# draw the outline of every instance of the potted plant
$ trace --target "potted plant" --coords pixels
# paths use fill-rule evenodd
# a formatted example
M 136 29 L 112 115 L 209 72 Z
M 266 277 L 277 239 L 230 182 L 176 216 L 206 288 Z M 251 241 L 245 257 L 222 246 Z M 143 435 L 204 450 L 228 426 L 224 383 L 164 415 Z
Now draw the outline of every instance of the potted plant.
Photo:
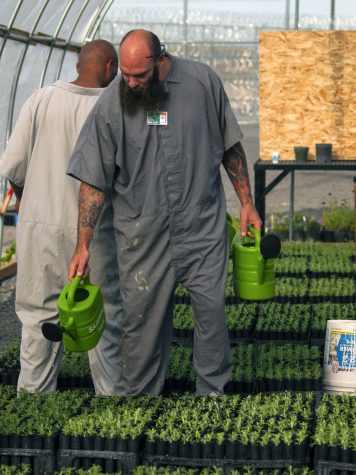
M 332 242 L 341 242 L 353 239 L 354 225 L 354 211 L 348 207 L 347 201 L 344 198 L 339 204 L 336 200 L 332 200 L 329 204 L 329 209 L 323 211 L 322 216 L 322 225 L 323 229 L 322 234 L 323 241 L 329 240 Z

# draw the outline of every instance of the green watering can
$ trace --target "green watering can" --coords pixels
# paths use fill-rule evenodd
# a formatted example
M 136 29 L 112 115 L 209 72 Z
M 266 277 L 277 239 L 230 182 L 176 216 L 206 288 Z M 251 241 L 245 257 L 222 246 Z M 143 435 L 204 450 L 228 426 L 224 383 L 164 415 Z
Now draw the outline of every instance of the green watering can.
M 228 213 L 226 213 L 227 231 L 228 238 L 229 252 L 230 258 L 232 255 L 232 243 L 234 238 L 236 234 L 236 230 L 233 224 L 233 220 L 230 214 Z
M 280 251 L 281 247 L 280 239 L 275 235 L 272 234 L 264 236 L 261 240 L 261 235 L 259 231 L 249 225 L 249 230 L 253 235 L 253 237 L 247 236 L 243 236 L 242 243 L 233 245 L 234 292 L 242 299 L 253 300 L 261 300 L 270 299 L 275 296 L 275 276 L 273 259 L 277 257 Z
M 59 313 L 59 325 L 47 322 L 42 325 L 42 333 L 48 340 L 55 341 L 63 341 L 65 348 L 74 352 L 84 352 L 88 351 L 96 346 L 105 328 L 106 322 L 102 295 L 99 287 L 90 283 L 89 277 L 76 276 L 71 283 L 65 285 L 59 297 L 57 302 Z

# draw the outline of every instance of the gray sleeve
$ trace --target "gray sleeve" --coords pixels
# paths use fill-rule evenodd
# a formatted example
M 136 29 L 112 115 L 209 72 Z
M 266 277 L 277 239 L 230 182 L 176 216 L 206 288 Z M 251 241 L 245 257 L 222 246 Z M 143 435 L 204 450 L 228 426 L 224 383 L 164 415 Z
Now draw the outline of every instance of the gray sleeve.
M 232 110 L 229 100 L 219 77 L 213 71 L 213 88 L 219 116 L 220 127 L 224 142 L 225 151 L 229 150 L 234 145 L 242 140 L 243 136 L 242 131 Z
M 89 114 L 82 128 L 78 138 L 67 169 L 66 173 L 71 176 L 81 181 L 98 188 L 106 192 L 111 189 L 112 184 L 115 171 L 115 160 L 117 145 L 115 137 L 118 136 L 114 132 L 105 113 L 102 109 L 99 100 Z
M 30 160 L 32 116 L 31 111 L 31 107 L 33 100 L 33 95 L 23 104 L 17 121 L 0 161 L 0 173 L 7 178 L 20 187 L 24 186 L 27 170 L 29 160 Z

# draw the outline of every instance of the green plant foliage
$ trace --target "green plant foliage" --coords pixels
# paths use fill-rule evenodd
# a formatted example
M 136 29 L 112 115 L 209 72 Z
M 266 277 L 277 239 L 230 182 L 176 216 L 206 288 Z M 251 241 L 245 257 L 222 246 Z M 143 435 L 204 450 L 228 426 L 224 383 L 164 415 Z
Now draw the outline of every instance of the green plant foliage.
M 313 443 L 316 445 L 338 446 L 344 449 L 351 449 L 356 451 L 356 398 L 349 394 L 345 393 L 340 395 L 323 394 L 321 402 L 316 411 L 316 424 L 315 431 L 312 437 Z
M 188 329 L 192 330 L 194 327 L 194 320 L 192 306 L 183 304 L 176 304 L 174 308 L 173 315 L 173 327 L 177 329 Z
M 306 277 L 300 278 L 284 277 L 280 277 L 282 278 L 276 279 L 275 287 L 277 296 L 288 296 L 286 297 L 294 296 L 303 297 L 307 295 L 308 289 L 308 280 Z
M 225 311 L 227 323 L 229 330 L 240 330 L 248 329 L 252 327 L 257 316 L 258 309 L 257 304 L 252 304 L 242 303 L 244 304 L 228 305 L 225 306 Z
M 274 260 L 274 266 L 275 272 L 284 273 L 292 273 L 305 274 L 308 268 L 308 262 L 306 257 L 285 257 L 279 258 Z
M 340 204 L 336 200 L 332 200 L 329 204 L 329 209 L 323 211 L 322 216 L 322 225 L 325 229 L 333 231 L 354 231 L 354 213 L 353 209 L 349 208 L 346 200 L 342 200 Z
M 10 344 L 5 351 L 1 354 L 0 359 L 0 375 L 10 374 L 14 374 L 20 370 L 20 341 L 16 340 Z
M 169 365 L 167 373 L 166 378 L 170 379 L 179 380 L 187 380 L 194 381 L 196 377 L 196 372 L 193 366 L 192 355 L 193 353 L 191 348 L 180 345 L 172 345 L 171 350 Z
M 67 377 L 81 377 L 90 376 L 91 373 L 90 368 L 88 356 L 87 352 L 76 353 L 68 350 L 65 350 L 63 354 L 60 370 L 60 376 Z
M 269 302 L 262 307 L 256 325 L 256 330 L 260 332 L 265 331 L 285 332 L 306 333 L 309 327 L 311 318 L 310 313 L 310 304 L 282 304 L 271 302 Z
M 32 393 L 21 390 L 16 396 L 16 389 L 10 386 L 0 387 L 0 434 L 5 435 L 30 435 L 51 436 L 60 430 L 66 418 L 76 413 L 81 406 L 91 397 L 90 393 L 73 391 L 55 392 L 46 394 L 36 392 Z
M 285 380 L 320 379 L 322 374 L 321 358 L 322 356 L 318 347 L 304 344 L 292 344 L 278 345 L 271 343 L 259 344 L 256 365 L 256 377 L 280 380 Z
M 313 316 L 311 324 L 311 329 L 321 330 L 325 330 L 327 325 L 327 320 L 352 320 L 356 319 L 356 304 L 336 304 L 329 302 L 313 305 Z
M 0 260 L 0 264 L 4 264 L 10 262 L 13 257 L 15 256 L 16 250 L 16 242 L 17 241 L 13 240 L 9 248 L 6 249 L 4 255 Z
M 310 258 L 309 270 L 313 272 L 330 273 L 352 273 L 356 271 L 356 263 L 351 262 L 348 256 L 334 256 L 331 260 L 330 256 L 322 255 L 315 255 Z
M 252 383 L 254 380 L 255 375 L 254 364 L 254 348 L 253 344 L 244 345 L 243 343 L 232 348 L 233 363 L 233 367 L 232 380 L 234 381 Z
M 353 296 L 356 292 L 356 284 L 354 278 L 346 278 L 342 277 L 332 276 L 328 278 L 310 279 L 309 296 L 322 296 L 326 297 L 337 296 Z
M 4 465 L 0 464 L 0 474 L 3 475 L 32 475 L 32 470 L 30 465 L 24 464 L 8 466 L 9 465 Z
M 151 428 L 146 430 L 146 435 L 152 441 L 160 439 L 171 443 L 177 441 L 185 443 L 205 443 L 214 442 L 221 444 L 225 441 L 237 442 L 244 445 L 253 444 L 262 445 L 275 442 L 278 438 L 278 443 L 294 444 L 298 445 L 306 442 L 310 434 L 313 411 L 314 397 L 312 393 L 296 394 L 285 392 L 268 395 L 260 394 L 243 398 L 237 395 L 231 396 L 221 396 L 216 398 L 206 397 L 196 397 L 187 393 L 177 398 L 173 396 L 166 401 L 166 406 L 161 411 Z

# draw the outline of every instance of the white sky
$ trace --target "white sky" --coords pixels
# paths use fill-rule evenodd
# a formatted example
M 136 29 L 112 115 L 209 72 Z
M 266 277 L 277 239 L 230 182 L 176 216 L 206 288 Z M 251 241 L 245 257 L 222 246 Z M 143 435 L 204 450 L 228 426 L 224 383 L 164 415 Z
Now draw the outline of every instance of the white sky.
M 197 9 L 240 12 L 243 13 L 258 13 L 285 14 L 287 4 L 288 0 L 188 0 L 188 8 Z M 299 0 L 299 15 L 314 15 L 330 17 L 331 0 Z M 335 0 L 335 14 L 339 17 L 351 17 L 356 16 L 356 0 Z M 183 8 L 183 0 L 132 0 L 128 3 L 132 6 L 138 5 L 145 6 L 148 2 L 151 8 L 156 4 L 158 9 L 161 5 L 166 8 L 170 6 L 177 8 Z M 296 0 L 289 0 L 291 16 L 294 17 L 295 5 Z M 120 2 L 122 4 L 127 2 L 125 0 Z

